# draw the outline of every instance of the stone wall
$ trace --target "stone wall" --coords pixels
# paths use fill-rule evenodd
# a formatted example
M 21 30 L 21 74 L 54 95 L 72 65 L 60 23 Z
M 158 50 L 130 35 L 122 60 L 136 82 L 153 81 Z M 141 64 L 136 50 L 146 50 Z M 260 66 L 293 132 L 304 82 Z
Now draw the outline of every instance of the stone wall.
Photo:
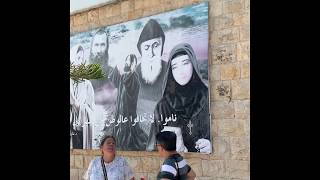
M 250 77 L 250 0 L 209 0 L 209 56 L 210 90 L 212 122 L 212 132 L 214 153 L 210 155 L 199 154 L 195 153 L 184 153 L 183 155 L 195 171 L 199 180 L 246 180 L 250 179 Z M 91 30 L 101 26 L 111 25 L 172 10 L 196 3 L 203 2 L 202 0 L 121 0 L 117 3 L 111 4 L 70 16 L 70 34 Z M 125 157 L 134 171 L 136 180 L 145 175 L 150 180 L 156 179 L 156 175 L 163 160 L 156 152 L 127 152 L 121 151 L 117 154 Z M 70 169 L 71 179 L 81 179 L 91 159 L 101 154 L 99 150 L 70 150 Z

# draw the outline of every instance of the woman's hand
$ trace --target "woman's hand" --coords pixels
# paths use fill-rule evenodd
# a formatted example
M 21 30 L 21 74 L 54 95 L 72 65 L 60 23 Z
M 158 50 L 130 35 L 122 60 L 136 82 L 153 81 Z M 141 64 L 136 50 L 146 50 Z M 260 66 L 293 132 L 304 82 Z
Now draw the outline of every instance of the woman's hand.
M 196 144 L 195 148 L 199 150 L 201 151 L 199 152 L 206 153 L 211 153 L 212 150 L 211 143 L 209 140 L 205 139 L 201 138 L 203 139 L 199 139 L 197 142 L 196 140 Z

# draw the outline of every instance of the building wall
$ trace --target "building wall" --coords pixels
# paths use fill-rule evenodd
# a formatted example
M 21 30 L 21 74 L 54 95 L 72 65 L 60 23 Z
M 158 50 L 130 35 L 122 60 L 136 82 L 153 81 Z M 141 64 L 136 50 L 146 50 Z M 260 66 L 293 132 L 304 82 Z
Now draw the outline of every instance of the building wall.
M 212 132 L 214 153 L 209 155 L 193 153 L 182 153 L 196 173 L 199 180 L 245 180 L 250 179 L 250 98 L 250 0 L 209 0 L 209 65 L 211 106 L 212 122 Z M 202 0 L 122 0 L 116 3 L 103 6 L 95 9 L 70 16 L 70 33 L 72 34 L 119 23 L 172 10 L 204 1 Z M 136 180 L 145 175 L 150 180 L 156 179 L 157 174 L 163 161 L 156 152 L 147 152 L 119 151 L 118 155 L 124 156 L 134 171 Z M 88 166 L 91 159 L 101 154 L 99 150 L 70 150 L 70 176 L 72 180 L 81 179 Z

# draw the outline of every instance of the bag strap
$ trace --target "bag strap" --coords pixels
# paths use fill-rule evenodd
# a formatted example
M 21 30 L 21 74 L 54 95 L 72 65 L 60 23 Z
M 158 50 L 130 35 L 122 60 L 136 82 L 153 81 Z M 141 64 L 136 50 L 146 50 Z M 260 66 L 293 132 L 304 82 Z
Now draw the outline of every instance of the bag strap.
M 104 179 L 107 180 L 108 180 L 107 176 L 107 172 L 105 166 L 103 158 L 103 156 L 101 156 L 101 163 L 104 175 Z
M 174 157 L 175 162 L 177 169 L 177 180 L 180 180 L 180 176 L 178 163 L 176 157 Z

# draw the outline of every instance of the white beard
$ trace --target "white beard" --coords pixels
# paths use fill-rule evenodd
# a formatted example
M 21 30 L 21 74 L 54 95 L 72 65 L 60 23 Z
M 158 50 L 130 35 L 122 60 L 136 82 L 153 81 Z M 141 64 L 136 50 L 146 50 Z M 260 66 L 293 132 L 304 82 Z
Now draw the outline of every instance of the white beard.
M 142 59 L 141 64 L 141 70 L 142 78 L 145 80 L 147 84 L 151 84 L 151 85 L 156 81 L 159 76 L 161 72 L 162 67 L 161 60 L 162 59 L 155 59 L 151 61 Z

